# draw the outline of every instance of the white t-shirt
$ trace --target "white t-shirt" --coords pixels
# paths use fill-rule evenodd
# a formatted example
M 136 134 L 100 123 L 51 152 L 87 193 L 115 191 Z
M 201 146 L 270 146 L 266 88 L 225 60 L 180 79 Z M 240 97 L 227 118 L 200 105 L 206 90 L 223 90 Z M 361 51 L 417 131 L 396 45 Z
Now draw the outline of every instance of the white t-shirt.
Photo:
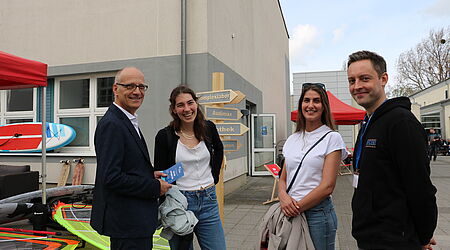
M 289 195 L 298 201 L 305 197 L 308 193 L 318 186 L 322 180 L 322 174 L 325 157 L 329 154 L 337 150 L 341 150 L 341 160 L 345 159 L 348 155 L 345 144 L 340 134 L 336 132 L 331 132 L 307 154 L 305 158 L 289 193 Z M 326 133 L 331 130 L 328 126 L 324 125 L 311 132 L 297 132 L 288 137 L 283 147 L 283 154 L 285 158 L 287 179 L 286 188 L 288 187 L 298 167 L 301 160 L 307 151 Z

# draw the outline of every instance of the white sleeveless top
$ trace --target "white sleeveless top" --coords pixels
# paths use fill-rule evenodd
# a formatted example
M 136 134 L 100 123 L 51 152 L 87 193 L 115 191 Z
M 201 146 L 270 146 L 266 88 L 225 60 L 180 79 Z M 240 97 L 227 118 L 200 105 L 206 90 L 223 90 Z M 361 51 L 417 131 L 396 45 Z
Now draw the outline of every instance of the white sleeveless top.
M 183 167 L 184 172 L 184 176 L 177 180 L 176 183 L 180 190 L 187 191 L 191 191 L 198 190 L 202 188 L 206 187 L 214 183 L 214 179 L 212 175 L 210 163 L 210 154 L 208 150 L 204 141 L 202 141 L 194 147 L 190 148 L 182 143 L 179 139 L 177 143 L 175 162 L 181 162 Z

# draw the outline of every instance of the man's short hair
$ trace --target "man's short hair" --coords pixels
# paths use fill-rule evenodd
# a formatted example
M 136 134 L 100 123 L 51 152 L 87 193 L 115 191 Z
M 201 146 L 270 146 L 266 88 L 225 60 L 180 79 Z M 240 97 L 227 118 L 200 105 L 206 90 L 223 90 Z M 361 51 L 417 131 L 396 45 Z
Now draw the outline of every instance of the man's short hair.
M 347 70 L 351 63 L 363 60 L 370 60 L 374 68 L 378 75 L 378 77 L 380 77 L 385 73 L 387 72 L 386 67 L 386 62 L 383 57 L 374 52 L 364 50 L 362 51 L 355 52 L 350 55 L 349 56 L 347 66 Z

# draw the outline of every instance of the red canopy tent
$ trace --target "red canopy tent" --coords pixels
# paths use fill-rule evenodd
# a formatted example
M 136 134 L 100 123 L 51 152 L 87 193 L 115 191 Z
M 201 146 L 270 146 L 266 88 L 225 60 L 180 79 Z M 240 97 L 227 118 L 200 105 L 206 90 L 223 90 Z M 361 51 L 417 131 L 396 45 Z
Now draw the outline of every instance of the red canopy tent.
M 30 88 L 43 86 L 47 86 L 47 65 L 43 63 L 35 61 L 22 58 L 0 51 L 0 89 L 9 89 Z
M 364 119 L 365 111 L 355 108 L 343 102 L 336 97 L 329 91 L 327 91 L 328 98 L 330 105 L 331 111 L 336 125 L 352 125 L 360 123 Z M 291 121 L 296 121 L 298 114 L 298 110 L 296 110 L 291 112 Z
M 19 57 L 0 51 L 0 90 L 42 87 L 47 87 L 47 64 Z M 46 143 L 42 143 L 42 164 L 41 168 L 42 182 L 42 188 L 43 192 L 42 197 L 42 203 L 46 204 Z M 45 110 L 45 88 L 43 88 L 41 92 L 42 96 L 41 101 L 41 113 L 42 129 L 42 141 L 46 142 Z

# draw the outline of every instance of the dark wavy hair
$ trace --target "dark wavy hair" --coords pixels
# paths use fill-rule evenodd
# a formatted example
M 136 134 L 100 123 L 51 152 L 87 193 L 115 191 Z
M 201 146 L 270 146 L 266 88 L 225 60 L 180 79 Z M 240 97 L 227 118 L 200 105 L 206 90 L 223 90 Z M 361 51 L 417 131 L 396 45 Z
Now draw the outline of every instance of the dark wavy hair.
M 197 110 L 197 114 L 194 123 L 194 132 L 195 136 L 199 141 L 206 140 L 206 125 L 205 118 L 201 109 L 198 103 L 198 99 L 194 91 L 185 85 L 180 85 L 173 89 L 171 93 L 169 98 L 170 104 L 169 111 L 173 119 L 169 125 L 176 131 L 180 131 L 181 121 L 177 114 L 173 112 L 176 104 L 176 98 L 181 94 L 190 94 L 198 106 Z
M 325 90 L 321 87 L 316 85 L 308 85 L 302 89 L 302 91 L 298 104 L 298 113 L 295 132 L 301 131 L 305 131 L 306 125 L 306 120 L 303 114 L 302 109 L 302 104 L 305 94 L 308 90 L 312 90 L 316 92 L 320 95 L 322 105 L 324 109 L 323 110 L 321 117 L 321 122 L 326 125 L 333 130 L 335 130 L 335 126 L 334 121 L 332 117 L 331 110 L 329 102 L 328 97 Z

